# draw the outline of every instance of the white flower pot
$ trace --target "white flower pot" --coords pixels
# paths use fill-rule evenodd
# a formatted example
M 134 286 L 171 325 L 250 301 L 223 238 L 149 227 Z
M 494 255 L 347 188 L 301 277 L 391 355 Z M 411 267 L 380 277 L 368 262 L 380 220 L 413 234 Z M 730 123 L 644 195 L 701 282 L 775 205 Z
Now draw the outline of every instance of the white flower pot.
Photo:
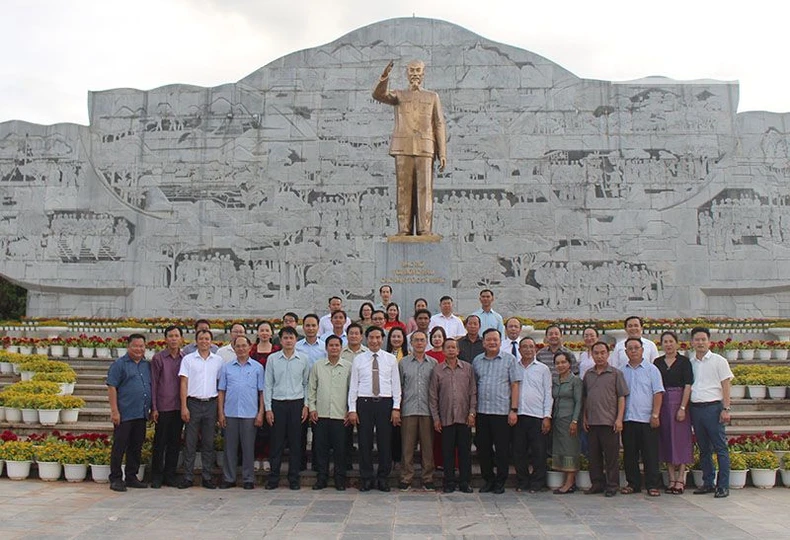
M 141 464 L 138 469 L 137 476 L 138 480 L 143 481 L 145 473 L 145 464 Z M 126 468 L 125 463 L 122 469 L 122 476 L 125 481 L 126 478 Z
M 19 347 L 15 345 L 8 345 L 10 346 L 6 347 L 6 350 L 11 353 L 18 353 L 19 351 Z
M 0 374 L 12 374 L 13 372 L 13 367 L 11 362 L 0 362 Z
M 773 353 L 773 357 L 777 360 L 782 361 L 786 361 L 788 358 L 788 353 L 790 353 L 790 350 L 786 349 L 774 349 Z
M 111 350 L 110 348 L 102 347 L 98 347 L 100 348 L 96 348 L 96 357 L 102 359 L 110 359 L 111 357 Z
M 95 350 L 95 348 L 93 347 L 82 347 L 81 350 L 81 356 L 84 358 L 93 358 Z
M 628 485 L 625 471 L 620 469 L 619 474 L 619 479 L 620 485 L 621 487 L 625 487 Z
M 579 470 L 576 475 L 576 486 L 580 489 L 588 489 L 592 487 L 592 483 L 589 471 L 583 471 Z
M 21 409 L 5 407 L 5 412 L 6 422 L 13 423 L 18 423 L 22 421 L 22 414 Z
M 557 489 L 563 485 L 564 481 L 564 477 L 565 473 L 561 471 L 547 471 L 547 475 L 546 479 L 548 488 L 554 490 L 552 489 Z
M 80 409 L 62 409 L 60 413 L 60 422 L 63 423 L 69 424 L 77 422 Z
M 782 469 L 780 469 L 780 475 L 782 483 L 785 487 L 790 488 L 790 470 Z
M 62 468 L 61 464 L 57 462 L 37 462 L 38 472 L 39 478 L 44 481 L 56 481 L 60 479 Z
M 19 353 L 25 355 L 31 355 L 32 353 L 32 346 L 19 346 Z
M 85 464 L 63 464 L 65 477 L 68 482 L 83 482 L 87 475 L 87 470 L 88 466 Z
M 0 459 L 0 475 L 1 477 L 4 469 L 5 463 L 5 461 L 4 460 Z
M 49 346 L 36 346 L 35 349 L 35 354 L 44 355 L 49 355 Z
M 787 391 L 787 386 L 768 386 L 767 391 L 770 399 L 785 399 Z
M 116 357 L 119 358 L 123 356 L 127 353 L 127 348 L 116 348 L 115 351 Z
M 752 348 L 748 350 L 740 350 L 739 354 L 741 359 L 745 361 L 753 361 L 755 352 Z
M 0 422 L 5 420 L 6 419 L 5 408 L 4 406 L 0 406 Z
M 757 356 L 760 361 L 769 361 L 772 355 L 772 350 L 770 349 L 758 349 L 757 352 Z
M 62 358 L 64 355 L 64 346 L 62 345 L 52 345 L 50 348 L 50 353 L 52 357 L 58 358 Z
M 12 373 L 15 374 L 20 374 L 19 363 L 12 363 Z
M 152 359 L 155 354 L 157 352 L 151 349 L 146 349 L 144 355 L 145 359 L 148 360 L 152 360 Z
M 747 477 L 748 469 L 744 470 L 731 470 L 730 473 L 729 487 L 733 489 L 739 489 L 744 488 L 746 483 Z
M 6 468 L 8 477 L 13 480 L 23 480 L 29 477 L 32 461 L 6 461 Z
M 37 409 L 22 409 L 22 422 L 26 424 L 34 424 L 39 422 L 38 411 Z
M 90 464 L 92 480 L 96 483 L 109 483 L 110 465 L 98 464 Z
M 730 395 L 732 399 L 744 399 L 746 396 L 746 385 L 736 385 L 731 385 Z
M 765 489 L 774 488 L 776 481 L 776 476 L 777 469 L 751 469 L 751 478 L 754 486 L 760 488 Z
M 692 470 L 692 476 L 696 487 L 703 487 L 703 470 Z M 716 481 L 718 472 L 717 469 L 714 473 L 714 486 Z
M 749 395 L 750 399 L 765 399 L 766 395 L 766 386 L 762 385 L 748 385 Z
M 33 376 L 36 373 L 33 371 L 23 371 L 19 374 L 21 375 L 21 380 L 24 381 L 31 381 Z
M 73 359 L 79 358 L 80 354 L 80 348 L 78 347 L 67 347 L 67 354 L 68 358 Z
M 61 409 L 39 409 L 38 412 L 39 421 L 42 425 L 47 426 L 53 426 L 57 424 L 59 420 L 60 414 Z
M 729 361 L 732 362 L 737 360 L 739 351 L 736 349 L 732 349 L 730 350 L 725 350 L 724 353 L 725 358 Z

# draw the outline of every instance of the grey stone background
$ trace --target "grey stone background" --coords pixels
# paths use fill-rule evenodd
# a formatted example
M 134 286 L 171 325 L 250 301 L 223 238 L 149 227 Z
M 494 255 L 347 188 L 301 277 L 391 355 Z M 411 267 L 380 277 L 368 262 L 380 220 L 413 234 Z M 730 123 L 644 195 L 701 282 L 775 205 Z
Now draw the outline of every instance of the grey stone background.
M 393 120 L 391 108 L 374 102 L 370 92 L 387 61 L 396 59 L 395 87 L 405 87 L 404 66 L 416 57 L 427 62 L 426 87 L 440 93 L 448 128 L 448 167 L 436 180 L 435 230 L 449 246 L 449 289 L 462 313 L 476 309 L 479 288 L 494 288 L 499 312 L 542 317 L 619 317 L 630 311 L 653 316 L 790 316 L 790 219 L 788 115 L 757 112 L 737 113 L 738 83 L 705 80 L 681 82 L 659 77 L 619 83 L 581 79 L 539 55 L 485 39 L 463 28 L 438 20 L 407 18 L 382 21 L 352 32 L 327 45 L 290 54 L 233 83 L 211 88 L 173 85 L 146 91 L 123 89 L 89 93 L 90 126 L 63 124 L 44 126 L 17 121 L 0 123 L 0 274 L 30 289 L 28 314 L 38 316 L 280 316 L 285 309 L 325 309 L 327 296 L 341 294 L 352 311 L 378 289 L 376 247 L 394 232 L 394 163 L 387 150 Z

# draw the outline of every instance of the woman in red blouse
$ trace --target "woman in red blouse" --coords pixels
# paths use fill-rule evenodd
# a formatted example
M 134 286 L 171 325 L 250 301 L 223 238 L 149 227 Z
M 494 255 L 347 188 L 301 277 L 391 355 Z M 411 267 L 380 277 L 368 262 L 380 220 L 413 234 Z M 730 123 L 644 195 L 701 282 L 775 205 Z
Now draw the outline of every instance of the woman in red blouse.
M 257 330 L 258 338 L 255 345 L 250 352 L 250 358 L 256 360 L 265 368 L 268 358 L 273 353 L 280 350 L 280 346 L 272 344 L 271 340 L 273 333 L 273 327 L 271 323 L 267 321 L 262 321 L 258 323 Z M 270 469 L 270 464 L 268 460 L 269 452 L 269 444 L 270 434 L 268 425 L 265 421 L 262 426 L 257 429 L 255 445 L 255 470 L 263 469 L 268 472 Z
M 393 328 L 397 327 L 403 329 L 405 334 L 406 329 L 406 325 L 399 320 L 400 313 L 399 306 L 395 303 L 390 303 L 386 309 L 387 320 L 384 327 L 385 330 L 388 331 Z

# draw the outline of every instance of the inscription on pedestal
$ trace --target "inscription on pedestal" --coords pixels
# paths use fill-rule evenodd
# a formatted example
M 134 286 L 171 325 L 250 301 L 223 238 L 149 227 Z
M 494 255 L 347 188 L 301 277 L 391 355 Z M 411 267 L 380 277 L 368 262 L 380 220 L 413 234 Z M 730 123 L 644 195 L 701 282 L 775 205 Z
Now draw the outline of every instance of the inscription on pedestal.
M 397 243 L 387 242 L 376 245 L 376 285 L 390 284 L 393 288 L 393 300 L 401 307 L 401 319 L 405 321 L 412 314 L 414 299 L 421 297 L 427 299 L 432 313 L 438 309 L 438 299 L 445 294 L 451 294 L 450 279 L 450 262 L 451 246 L 446 243 Z

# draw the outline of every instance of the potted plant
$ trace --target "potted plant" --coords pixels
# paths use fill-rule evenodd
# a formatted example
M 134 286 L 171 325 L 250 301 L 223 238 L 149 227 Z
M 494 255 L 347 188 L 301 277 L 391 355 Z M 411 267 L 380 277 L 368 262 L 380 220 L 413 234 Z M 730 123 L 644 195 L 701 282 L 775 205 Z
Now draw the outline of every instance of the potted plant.
M 80 342 L 79 338 L 74 337 L 70 337 L 65 339 L 66 352 L 69 359 L 74 359 L 79 358 L 80 354 Z
M 739 355 L 742 360 L 747 361 L 751 361 L 754 359 L 755 349 L 753 343 L 750 341 L 739 342 Z
M 767 387 L 768 396 L 772 399 L 786 399 L 787 387 L 790 382 L 790 375 L 781 372 L 775 371 L 767 375 L 765 380 Z
M 576 484 L 578 488 L 583 489 L 589 489 L 592 485 L 589 469 L 589 461 L 584 455 L 580 455 L 580 466 L 579 470 L 576 475 Z
M 696 487 L 702 487 L 704 483 L 700 452 L 697 446 L 695 444 L 693 455 L 694 460 L 691 469 L 693 479 Z M 715 484 L 718 472 L 718 464 L 717 455 L 713 453 L 712 457 L 714 469 L 714 484 Z
M 746 386 L 741 383 L 740 377 L 736 375 L 732 378 L 731 385 L 730 395 L 731 399 L 745 399 L 746 395 Z
M 45 481 L 55 481 L 60 478 L 62 470 L 62 465 L 63 451 L 68 445 L 62 442 L 55 440 L 46 440 L 39 444 L 34 445 L 34 454 L 37 465 L 39 478 Z
M 33 444 L 27 441 L 12 440 L 0 444 L 0 459 L 5 461 L 7 473 L 9 478 L 15 480 L 21 480 L 25 479 L 29 476 L 31 464 L 34 457 Z
M 80 409 L 85 406 L 85 400 L 76 396 L 67 395 L 59 397 L 61 407 L 60 422 L 68 424 L 77 422 Z
M 773 352 L 769 342 L 761 340 L 754 340 L 754 346 L 756 350 L 757 359 L 761 361 L 766 361 L 770 360 Z
M 73 372 L 64 372 L 39 372 L 34 375 L 32 379 L 34 381 L 48 381 L 57 383 L 60 387 L 60 394 L 65 395 L 69 395 L 73 393 L 74 386 L 76 382 L 76 374 Z
M 111 338 L 104 339 L 98 336 L 94 336 L 93 339 L 96 352 L 96 357 L 100 359 L 110 359 L 112 356 L 112 342 L 115 341 Z
M 779 467 L 779 461 L 774 453 L 767 450 L 763 450 L 747 457 L 747 463 L 751 471 L 752 484 L 756 487 L 767 489 L 774 487 L 776 480 L 776 472 Z
M 103 444 L 97 444 L 88 451 L 91 471 L 91 476 L 94 482 L 99 483 L 108 483 L 110 471 L 111 447 Z
M 786 453 L 782 458 L 781 462 L 781 466 L 780 473 L 781 479 L 784 486 L 790 488 L 790 453 Z
M 59 336 L 49 338 L 50 353 L 52 357 L 59 358 L 63 357 L 65 352 L 65 339 Z
M 788 358 L 788 353 L 790 353 L 790 342 L 786 341 L 775 341 L 774 344 L 774 358 L 779 361 L 786 361 Z
M 743 454 L 739 453 L 730 452 L 730 488 L 736 489 L 740 489 L 745 486 L 748 472 L 748 466 L 746 458 Z
M 22 421 L 22 405 L 26 403 L 25 398 L 21 398 L 21 394 L 9 393 L 3 395 L 6 421 L 10 423 L 18 423 Z
M 61 408 L 60 396 L 46 395 L 38 395 L 35 401 L 37 407 L 39 420 L 40 423 L 45 426 L 53 426 L 57 424 L 59 420 Z
M 20 399 L 17 403 L 20 407 L 22 414 L 22 422 L 25 424 L 34 424 L 39 422 L 38 411 L 37 407 L 38 403 L 38 394 L 24 393 L 19 395 Z
M 557 489 L 563 485 L 564 479 L 564 472 L 552 470 L 552 461 L 550 457 L 547 462 L 547 475 L 546 479 L 547 483 L 547 487 L 551 490 Z
M 764 380 L 765 375 L 754 372 L 749 372 L 740 377 L 740 382 L 746 385 L 747 387 L 750 399 L 764 399 L 766 396 L 766 388 Z
M 739 341 L 733 341 L 732 338 L 727 338 L 724 342 L 723 351 L 725 358 L 730 362 L 736 361 L 738 358 L 740 343 Z
M 80 482 L 84 481 L 87 475 L 87 468 L 89 463 L 88 449 L 81 446 L 72 444 L 64 448 L 61 461 L 64 468 L 64 473 L 67 481 L 72 482 Z

